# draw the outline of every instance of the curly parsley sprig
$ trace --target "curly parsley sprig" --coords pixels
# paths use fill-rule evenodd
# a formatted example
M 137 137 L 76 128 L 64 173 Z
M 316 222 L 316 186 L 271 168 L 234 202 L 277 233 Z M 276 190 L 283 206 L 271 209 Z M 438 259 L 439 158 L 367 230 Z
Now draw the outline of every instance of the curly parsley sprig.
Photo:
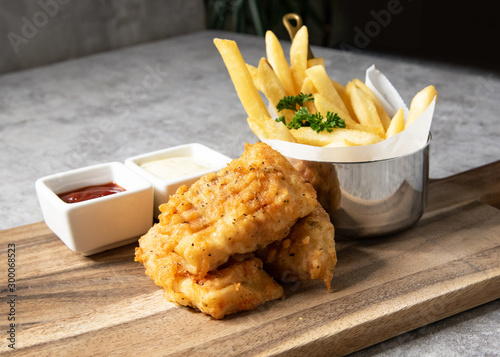
M 280 111 L 286 109 L 294 110 L 294 111 L 298 109 L 297 106 L 301 107 L 308 101 L 314 101 L 313 95 L 311 94 L 303 94 L 302 91 L 299 95 L 295 96 L 286 96 L 281 99 L 278 103 L 276 107 L 277 110 Z
M 346 127 L 344 119 L 340 118 L 337 113 L 327 112 L 326 119 L 319 113 L 311 114 L 307 108 L 301 105 L 308 101 L 313 101 L 314 99 L 311 94 L 305 94 L 301 93 L 297 96 L 291 96 L 285 97 L 278 103 L 277 108 L 278 111 L 285 109 L 291 109 L 296 110 L 295 115 L 291 122 L 287 124 L 284 116 L 274 120 L 277 122 L 282 122 L 286 125 L 288 129 L 298 129 L 301 127 L 309 127 L 318 133 L 323 131 L 332 132 L 333 128 L 344 128 Z M 298 110 L 296 108 L 297 104 L 300 106 Z

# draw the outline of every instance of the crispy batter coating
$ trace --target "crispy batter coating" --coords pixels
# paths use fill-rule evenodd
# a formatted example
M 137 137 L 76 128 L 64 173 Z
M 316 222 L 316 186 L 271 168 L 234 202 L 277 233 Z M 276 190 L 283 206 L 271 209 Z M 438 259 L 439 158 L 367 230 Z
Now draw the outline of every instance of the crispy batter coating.
M 303 178 L 283 156 L 263 142 L 245 146 L 245 151 L 241 157 L 232 161 L 228 166 L 217 173 L 206 175 L 192 185 L 189 189 L 184 186 L 171 196 L 168 202 L 160 206 L 161 213 L 159 217 L 161 239 L 140 238 L 140 246 L 147 250 L 153 250 L 158 253 L 174 251 L 185 259 L 185 266 L 190 273 L 202 278 L 210 271 L 225 263 L 231 255 L 252 252 L 286 236 L 296 221 L 310 213 L 317 204 L 316 193 L 312 185 Z
M 185 270 L 184 259 L 174 252 L 157 256 L 154 251 L 146 251 L 140 247 L 136 251 L 135 260 L 143 263 L 146 268 L 146 274 L 151 277 L 156 284 L 164 289 L 167 300 L 186 306 L 190 306 L 212 316 L 216 319 L 221 319 L 226 315 L 241 311 L 250 310 L 268 301 L 283 298 L 284 294 L 283 289 L 277 282 L 262 269 L 263 262 L 252 254 L 236 256 L 217 270 L 207 273 L 204 278 L 199 279 Z M 145 235 L 155 238 L 162 236 L 158 232 L 160 226 L 156 225 Z
M 159 222 L 139 239 L 139 246 L 136 250 L 135 260 L 143 264 L 147 274 L 156 284 L 164 289 L 166 298 L 171 301 L 195 308 L 218 319 L 239 311 L 249 310 L 268 301 L 284 297 L 283 289 L 263 268 L 263 262 L 256 254 L 263 258 L 272 276 L 283 279 L 284 272 L 289 280 L 292 275 L 302 280 L 321 279 L 329 289 L 336 260 L 333 227 L 326 213 L 318 202 L 314 188 L 290 163 L 287 159 L 263 142 L 251 145 L 246 145 L 244 154 L 218 173 L 205 175 L 190 187 L 181 187 L 160 209 Z
M 178 279 L 174 288 L 166 291 L 167 298 L 183 305 L 191 306 L 217 319 L 221 319 L 226 315 L 242 311 L 250 310 L 266 302 L 285 297 L 283 288 L 270 276 L 263 270 L 263 263 L 258 257 L 240 262 L 234 262 L 227 267 L 210 272 L 203 279 L 198 280 L 190 276 Z
M 308 161 L 296 159 L 289 159 L 292 164 L 313 186 L 317 193 L 317 199 L 328 214 L 332 217 L 334 212 L 339 208 L 340 204 L 341 195 L 339 182 L 335 166 L 333 163 Z
M 290 233 L 285 239 L 275 242 L 256 253 L 264 262 L 265 270 L 274 277 L 284 282 L 315 280 L 319 280 L 323 281 L 329 292 L 330 291 L 334 268 L 337 262 L 334 237 L 335 233 L 334 228 L 325 210 L 318 204 L 312 213 L 297 222 Z

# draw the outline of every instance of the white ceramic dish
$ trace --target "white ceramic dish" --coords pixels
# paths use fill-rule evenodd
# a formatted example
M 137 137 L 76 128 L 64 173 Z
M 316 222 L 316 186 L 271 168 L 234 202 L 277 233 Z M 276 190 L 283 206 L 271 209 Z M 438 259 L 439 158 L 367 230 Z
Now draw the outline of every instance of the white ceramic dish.
M 232 159 L 210 148 L 198 143 L 191 143 L 144 154 L 132 157 L 125 160 L 125 165 L 151 182 L 154 188 L 155 194 L 154 206 L 156 218 L 160 212 L 158 207 L 163 203 L 167 202 L 170 196 L 175 193 L 178 188 L 183 185 L 189 186 L 205 174 L 218 171 L 227 165 Z M 169 179 L 162 179 L 144 169 L 141 165 L 145 163 L 157 160 L 175 157 L 190 157 L 195 161 L 207 167 L 206 169 L 186 176 Z
M 146 233 L 153 223 L 153 189 L 149 181 L 138 175 L 121 163 L 117 162 L 112 162 L 73 170 L 44 177 L 37 180 L 35 186 L 45 222 L 48 226 L 72 251 L 87 256 L 136 241 L 140 235 Z M 113 182 L 125 189 L 125 191 L 106 196 L 75 203 L 66 203 L 57 195 L 63 193 L 89 186 L 106 184 Z

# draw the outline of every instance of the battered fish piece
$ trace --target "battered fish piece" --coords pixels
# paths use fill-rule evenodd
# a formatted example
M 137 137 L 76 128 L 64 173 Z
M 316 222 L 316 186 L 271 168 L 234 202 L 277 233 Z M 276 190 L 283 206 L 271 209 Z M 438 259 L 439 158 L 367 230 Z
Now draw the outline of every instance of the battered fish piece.
M 335 164 L 323 162 L 317 162 L 295 159 L 289 159 L 292 164 L 313 186 L 317 193 L 317 199 L 325 210 L 330 216 L 332 219 L 334 212 L 340 207 L 341 192 Z
M 191 306 L 217 319 L 221 319 L 230 314 L 243 311 L 251 310 L 266 302 L 283 298 L 284 294 L 283 288 L 270 276 L 263 269 L 263 262 L 257 258 L 234 263 L 225 268 L 209 272 L 202 280 L 195 279 L 191 276 L 179 277 L 174 288 L 166 290 L 166 298 L 187 306 Z
M 280 241 L 275 242 L 263 249 L 259 251 L 255 254 L 264 261 L 265 270 L 275 278 L 285 282 L 316 280 L 321 280 L 330 292 L 333 273 L 337 261 L 334 238 L 335 234 L 334 228 L 327 213 L 319 203 L 313 211 L 307 216 L 299 220 L 294 226 L 288 237 Z
M 282 287 L 262 269 L 263 264 L 261 260 L 250 254 L 234 257 L 223 267 L 207 273 L 203 279 L 199 279 L 185 270 L 184 259 L 174 252 L 164 253 L 160 258 L 153 251 L 145 251 L 139 247 L 136 251 L 135 260 L 143 263 L 146 268 L 146 273 L 156 284 L 164 289 L 167 300 L 197 309 L 217 319 L 221 319 L 229 314 L 252 309 L 263 303 L 285 297 Z M 160 236 L 158 224 L 145 235 L 152 236 Z
M 290 163 L 286 158 L 265 143 L 257 143 L 251 145 L 247 144 L 241 157 L 232 161 L 228 166 L 217 173 L 203 176 L 189 188 L 183 186 L 164 204 L 160 206 L 158 235 L 145 235 L 139 241 L 141 247 L 146 251 L 152 250 L 160 257 L 167 252 L 175 252 L 185 260 L 184 265 L 189 273 L 200 279 L 226 262 L 232 255 L 253 252 L 287 236 L 291 228 L 297 220 L 309 214 L 317 204 L 316 191 Z

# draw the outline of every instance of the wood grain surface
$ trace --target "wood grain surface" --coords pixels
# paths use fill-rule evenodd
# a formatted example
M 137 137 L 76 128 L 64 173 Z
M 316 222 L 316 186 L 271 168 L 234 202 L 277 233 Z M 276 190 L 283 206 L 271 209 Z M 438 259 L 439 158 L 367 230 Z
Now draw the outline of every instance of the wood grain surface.
M 253 355 L 344 355 L 500 297 L 500 162 L 430 183 L 428 206 L 422 219 L 412 228 L 399 234 L 379 239 L 337 242 L 338 263 L 332 284 L 332 292 L 328 293 L 322 283 L 294 284 L 285 286 L 286 299 L 265 304 L 252 311 L 231 315 L 219 321 L 187 308 L 177 306 L 165 300 L 160 289 L 144 273 L 144 268 L 133 260 L 135 243 L 89 257 L 83 257 L 72 252 L 41 222 L 0 232 L 0 247 L 2 264 L 7 265 L 7 248 L 9 243 L 15 244 L 16 254 L 15 326 L 16 354 L 43 356 L 127 356 L 139 353 L 150 356 L 181 355 L 189 356 L 202 353 L 206 356 Z M 1 281 L 2 303 L 0 325 L 2 336 L 0 350 L 2 354 L 11 352 L 5 335 L 9 328 L 9 292 L 7 288 L 7 275 L 3 272 Z

